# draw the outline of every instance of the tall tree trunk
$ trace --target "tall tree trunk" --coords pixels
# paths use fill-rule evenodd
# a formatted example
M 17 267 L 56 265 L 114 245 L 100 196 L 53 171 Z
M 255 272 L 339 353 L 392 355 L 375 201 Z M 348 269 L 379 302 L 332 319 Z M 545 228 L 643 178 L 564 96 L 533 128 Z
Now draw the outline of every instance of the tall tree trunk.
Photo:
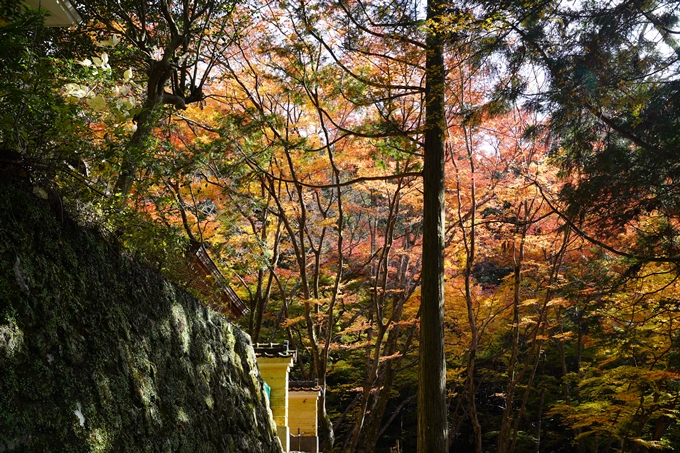
M 445 453 L 447 449 L 446 372 L 444 349 L 444 246 L 445 239 L 444 216 L 445 210 L 444 171 L 444 149 L 445 117 L 444 104 L 445 76 L 442 37 L 436 23 L 441 14 L 445 3 L 441 0 L 429 0 L 427 7 L 428 28 L 426 47 L 426 103 L 424 165 L 423 175 L 424 197 L 423 222 L 423 247 L 419 363 L 418 420 L 418 453 Z
M 115 185 L 114 192 L 125 197 L 130 194 L 137 170 L 137 165 L 146 150 L 148 140 L 152 133 L 153 128 L 158 122 L 160 111 L 159 106 L 161 105 L 159 101 L 156 97 L 147 97 L 140 112 L 135 118 L 137 128 L 123 152 L 124 152 L 119 175 Z
M 121 166 L 121 170 L 115 185 L 115 193 L 120 194 L 125 197 L 131 192 L 139 164 L 147 150 L 149 139 L 153 133 L 153 128 L 157 126 L 162 112 L 162 105 L 172 105 L 179 109 L 186 109 L 187 104 L 202 101 L 204 97 L 201 88 L 194 88 L 190 95 L 186 97 L 182 94 L 169 93 L 165 91 L 165 86 L 173 74 L 173 66 L 171 62 L 175 52 L 180 46 L 184 38 L 177 37 L 165 46 L 163 60 L 150 62 L 147 76 L 146 99 L 140 111 L 135 118 L 137 128 L 130 140 L 124 153 Z

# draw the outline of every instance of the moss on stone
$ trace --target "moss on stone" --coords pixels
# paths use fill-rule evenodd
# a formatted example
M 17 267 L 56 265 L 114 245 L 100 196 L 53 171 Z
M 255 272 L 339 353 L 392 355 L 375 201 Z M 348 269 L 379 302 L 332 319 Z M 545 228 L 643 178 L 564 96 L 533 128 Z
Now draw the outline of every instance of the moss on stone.
M 70 221 L 59 222 L 46 201 L 35 196 L 27 182 L 0 181 L 0 300 L 0 451 L 61 452 L 281 452 L 266 402 L 248 335 L 151 271 L 115 253 L 99 236 L 82 230 Z

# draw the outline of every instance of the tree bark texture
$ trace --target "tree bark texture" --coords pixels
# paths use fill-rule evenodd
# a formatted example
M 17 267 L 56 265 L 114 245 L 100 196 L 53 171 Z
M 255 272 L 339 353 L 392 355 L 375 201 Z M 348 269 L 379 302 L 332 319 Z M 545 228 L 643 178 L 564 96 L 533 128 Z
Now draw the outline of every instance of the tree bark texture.
M 447 447 L 446 372 L 444 349 L 444 212 L 445 207 L 444 176 L 444 148 L 445 124 L 444 99 L 445 78 L 442 37 L 437 20 L 444 6 L 442 0 L 428 0 L 428 20 L 426 70 L 426 124 L 423 174 L 424 196 L 423 221 L 423 260 L 421 278 L 421 300 L 418 411 L 418 453 L 446 453 Z

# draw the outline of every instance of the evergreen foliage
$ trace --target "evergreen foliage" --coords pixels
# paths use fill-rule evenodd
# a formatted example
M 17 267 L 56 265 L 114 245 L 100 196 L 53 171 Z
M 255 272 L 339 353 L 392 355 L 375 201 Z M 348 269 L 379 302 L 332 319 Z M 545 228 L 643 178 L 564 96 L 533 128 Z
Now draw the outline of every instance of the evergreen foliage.
M 177 3 L 128 0 L 121 2 L 82 2 L 91 21 L 71 30 L 45 30 L 36 15 L 13 0 L 3 5 L 0 54 L 0 167 L 17 164 L 59 209 L 99 228 L 127 254 L 177 280 L 179 263 L 189 241 L 203 242 L 221 271 L 251 310 L 240 322 L 256 342 L 286 340 L 299 352 L 294 377 L 317 380 L 323 389 L 318 410 L 323 452 L 387 452 L 399 441 L 403 452 L 424 448 L 453 451 L 539 452 L 650 452 L 680 448 L 678 323 L 680 196 L 678 189 L 679 86 L 678 3 L 670 0 L 432 2 L 428 21 L 424 4 L 404 0 L 231 2 L 200 0 Z M 24 280 L 9 272 L 0 300 L 22 301 Z M 16 349 L 18 319 L 4 324 L 2 353 Z M 440 415 L 432 439 L 421 438 L 430 416 Z M 18 236 L 3 245 L 5 265 L 15 266 L 9 243 L 28 240 Z M 63 266 L 75 269 L 74 253 L 64 251 Z M 446 417 L 429 402 L 445 404 Z M 83 284 L 71 284 L 77 301 Z M 446 375 L 439 355 L 442 338 Z

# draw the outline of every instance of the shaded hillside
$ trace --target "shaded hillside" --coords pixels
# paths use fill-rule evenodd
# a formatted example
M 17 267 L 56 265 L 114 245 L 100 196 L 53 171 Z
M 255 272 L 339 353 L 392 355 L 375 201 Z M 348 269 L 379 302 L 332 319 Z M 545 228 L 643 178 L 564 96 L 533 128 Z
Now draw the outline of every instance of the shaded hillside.
M 9 182 L 5 173 L 0 178 L 0 451 L 117 452 L 280 452 L 248 336 L 149 270 L 115 253 L 100 239 L 67 221 L 61 222 L 27 182 Z

